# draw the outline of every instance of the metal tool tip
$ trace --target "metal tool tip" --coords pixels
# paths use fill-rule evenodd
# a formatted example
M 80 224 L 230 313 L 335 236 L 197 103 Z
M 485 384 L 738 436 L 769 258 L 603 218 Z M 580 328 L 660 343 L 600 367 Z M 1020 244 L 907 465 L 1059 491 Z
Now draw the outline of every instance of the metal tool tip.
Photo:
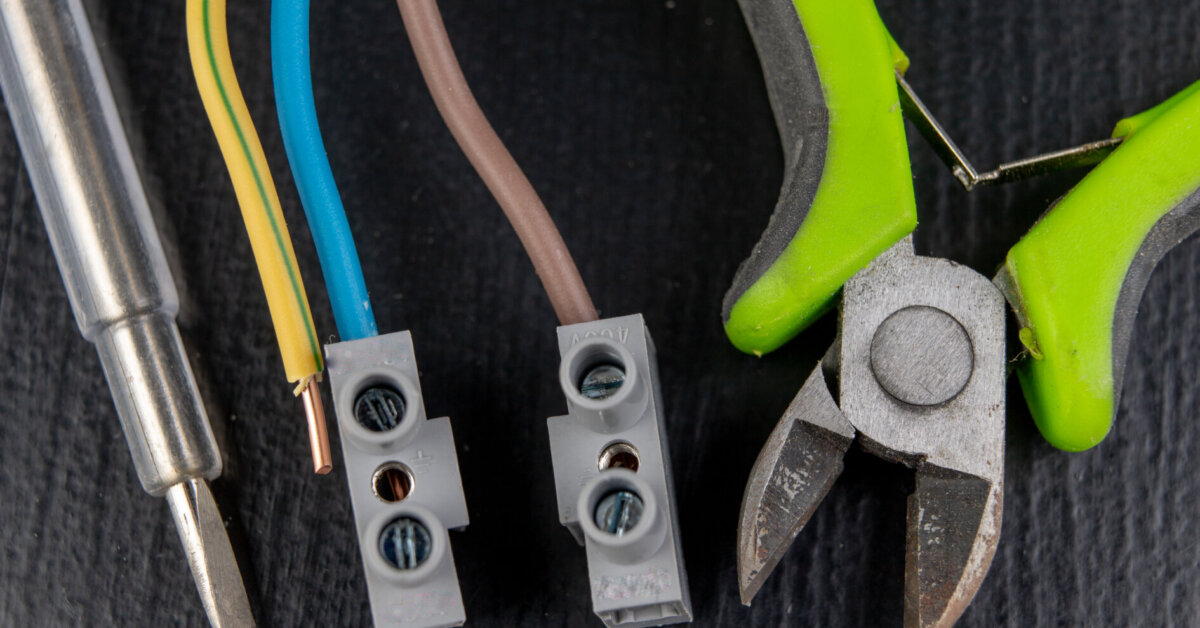
M 842 470 L 842 459 L 853 439 L 853 428 L 848 426 L 830 395 L 818 365 L 775 427 L 755 462 L 744 493 L 739 521 L 737 555 L 740 596 L 743 604 L 748 605 L 786 552 Z
M 318 384 L 315 377 L 310 379 L 300 395 L 304 406 L 308 428 L 314 472 L 319 475 L 329 474 L 333 467 L 325 415 Z
M 748 507 L 744 502 L 738 534 L 738 547 L 737 558 L 739 593 L 743 605 L 750 606 L 754 598 L 761 589 L 789 546 L 794 535 L 789 535 L 785 538 L 777 537 L 771 533 L 762 516 L 761 504 L 756 504 Z
M 850 441 L 814 435 L 819 429 L 802 422 L 794 422 L 778 448 L 769 443 L 760 456 L 748 482 L 739 519 L 737 561 L 740 596 L 743 604 L 749 605 L 789 548 L 795 538 L 841 471 L 841 457 Z
M 746 606 L 751 606 L 753 599 L 761 588 L 766 578 L 754 578 L 753 574 L 748 574 L 744 572 L 742 564 L 739 563 L 739 592 L 741 603 Z
M 990 565 L 999 537 L 1002 502 L 1002 484 L 953 470 L 934 468 L 930 466 L 917 471 L 916 488 L 909 502 L 906 567 L 905 628 L 940 628 L 952 626 L 963 613 L 978 590 Z
M 754 488 L 755 478 L 752 474 L 751 483 L 743 500 L 739 521 L 737 547 L 737 563 L 739 592 L 742 604 L 749 606 L 778 561 L 778 557 L 787 548 L 769 548 L 764 546 L 763 542 L 768 540 L 760 533 L 764 531 L 761 525 L 762 504 Z
M 254 626 L 254 620 L 239 569 L 220 514 L 206 481 L 202 479 L 193 479 L 171 486 L 165 496 L 168 502 L 200 596 L 211 625 L 215 628 Z

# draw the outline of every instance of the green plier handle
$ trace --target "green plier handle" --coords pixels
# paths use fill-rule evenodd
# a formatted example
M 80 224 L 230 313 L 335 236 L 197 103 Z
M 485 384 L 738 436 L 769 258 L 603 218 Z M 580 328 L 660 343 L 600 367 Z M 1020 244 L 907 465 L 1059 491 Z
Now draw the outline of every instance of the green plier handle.
M 843 284 L 873 259 L 912 231 L 916 225 L 916 211 L 905 132 L 894 74 L 908 63 L 895 45 L 870 0 L 740 0 L 740 4 L 759 53 L 785 154 L 786 175 L 776 209 L 762 238 L 737 273 L 723 305 L 724 328 L 735 347 L 760 356 L 781 346 L 828 310 Z
M 740 349 L 760 356 L 781 346 L 829 310 L 844 282 L 917 226 L 911 171 L 895 75 L 908 64 L 883 24 L 872 0 L 739 0 L 760 57 L 785 154 L 785 178 L 775 211 L 759 243 L 737 272 L 723 305 L 723 319 L 728 338 Z M 1125 141 L 1050 210 L 1010 252 L 997 280 L 1015 309 L 1026 354 L 1016 371 L 1035 421 L 1049 442 L 1066 450 L 1082 450 L 1097 444 L 1109 432 L 1117 404 L 1133 320 L 1150 273 L 1164 253 L 1200 227 L 1200 86 L 1199 82 L 1151 110 L 1119 122 L 1113 134 Z
M 1015 369 L 1034 420 L 1051 445 L 1076 452 L 1096 445 L 1109 433 L 1119 399 L 1129 342 L 1142 293 L 1154 267 L 1167 251 L 1200 228 L 1200 81 L 1151 110 L 1118 122 L 1112 136 L 1125 138 L 1119 147 L 1076 185 L 1010 250 L 997 280 L 1015 310 L 1026 354 Z

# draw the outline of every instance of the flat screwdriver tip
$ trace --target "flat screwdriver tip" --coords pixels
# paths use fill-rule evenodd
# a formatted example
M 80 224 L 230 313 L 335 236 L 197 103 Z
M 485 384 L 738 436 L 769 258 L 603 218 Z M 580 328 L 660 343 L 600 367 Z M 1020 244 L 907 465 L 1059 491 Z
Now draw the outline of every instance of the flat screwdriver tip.
M 254 621 L 242 578 L 222 518 L 206 481 L 195 477 L 169 488 L 165 496 L 170 507 L 197 589 L 211 625 L 215 628 L 238 628 L 254 626 Z

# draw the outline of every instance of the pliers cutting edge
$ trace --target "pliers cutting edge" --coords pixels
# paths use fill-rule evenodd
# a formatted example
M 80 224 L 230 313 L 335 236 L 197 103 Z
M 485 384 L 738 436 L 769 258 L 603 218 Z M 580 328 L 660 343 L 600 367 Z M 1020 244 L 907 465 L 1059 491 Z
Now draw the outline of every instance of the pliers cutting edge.
M 983 275 L 947 260 L 913 255 L 911 239 L 905 237 L 845 284 L 840 334 L 821 364 L 813 371 L 773 431 L 755 463 L 743 500 L 739 529 L 738 564 L 742 601 L 748 604 L 840 474 L 844 455 L 857 436 L 861 446 L 883 458 L 916 466 L 916 490 L 909 499 L 905 596 L 905 624 L 912 626 L 950 625 L 970 602 L 990 564 L 1000 534 L 1003 487 L 1005 407 L 1004 298 Z M 840 386 L 840 404 L 832 394 L 829 382 L 834 376 Z

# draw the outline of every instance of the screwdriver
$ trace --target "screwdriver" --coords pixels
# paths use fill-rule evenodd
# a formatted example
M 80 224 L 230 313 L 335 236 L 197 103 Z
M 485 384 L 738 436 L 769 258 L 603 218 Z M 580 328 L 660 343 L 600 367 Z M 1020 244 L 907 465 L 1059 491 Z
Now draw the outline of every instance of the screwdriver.
M 176 323 L 178 297 L 133 156 L 95 40 L 79 0 L 0 0 L 0 84 L 81 335 L 96 346 L 141 484 L 150 495 L 166 497 L 210 623 L 214 626 L 250 626 L 254 623 L 245 589 L 222 519 L 207 482 L 221 475 L 222 461 Z

